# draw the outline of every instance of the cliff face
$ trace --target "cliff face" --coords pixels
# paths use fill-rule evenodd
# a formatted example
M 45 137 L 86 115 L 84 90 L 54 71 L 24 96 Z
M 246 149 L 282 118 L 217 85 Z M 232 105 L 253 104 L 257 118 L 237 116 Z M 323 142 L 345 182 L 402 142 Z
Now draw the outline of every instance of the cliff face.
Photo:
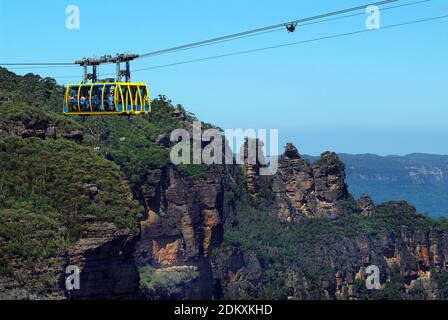
M 187 266 L 194 266 L 199 274 L 198 280 L 188 284 L 184 290 L 186 299 L 204 299 L 212 296 L 212 279 L 210 259 L 211 249 L 222 242 L 223 230 L 222 220 L 223 212 L 223 198 L 224 194 L 223 179 L 220 171 L 211 171 L 207 180 L 200 179 L 195 181 L 188 178 L 173 166 L 168 166 L 160 169 L 156 169 L 141 173 L 141 181 L 145 181 L 137 192 L 142 197 L 147 213 L 146 218 L 140 223 L 141 229 L 140 239 L 137 243 L 135 253 L 136 262 L 139 267 L 149 265 L 161 272 L 166 269 L 169 273 L 172 267 Z
M 321 281 L 321 286 L 324 297 L 330 299 L 344 299 L 359 298 L 357 283 L 361 289 L 365 289 L 366 267 L 373 264 L 378 267 L 381 273 L 382 290 L 391 282 L 405 293 L 411 294 L 417 290 L 423 290 L 424 298 L 433 299 L 441 298 L 436 284 L 431 277 L 434 273 L 447 269 L 447 233 L 440 234 L 432 230 L 420 230 L 414 231 L 403 227 L 399 235 L 391 233 L 379 233 L 375 235 L 361 235 L 353 239 L 348 238 L 336 239 L 339 245 L 333 250 L 324 250 L 324 254 L 319 254 L 310 261 L 310 265 L 314 266 L 314 270 L 317 274 L 321 266 L 315 262 L 331 267 L 334 271 L 323 277 Z M 306 299 L 315 298 L 306 291 L 307 276 L 300 275 L 300 271 L 291 268 L 288 277 L 288 283 L 293 289 L 293 296 Z M 393 278 L 398 276 L 398 280 Z
M 446 299 L 446 285 L 438 280 L 438 275 L 448 269 L 448 232 L 441 232 L 433 228 L 415 228 L 404 226 L 397 232 L 360 233 L 352 236 L 328 232 L 323 241 L 303 243 L 298 242 L 289 246 L 290 250 L 300 256 L 300 260 L 285 258 L 275 252 L 282 249 L 271 242 L 261 249 L 269 252 L 258 257 L 252 250 L 232 246 L 217 252 L 214 262 L 216 287 L 223 297 L 236 297 L 310 299 Z M 366 268 L 372 265 L 377 266 L 380 271 L 381 290 L 367 290 L 365 282 L 367 277 Z M 277 256 L 270 261 L 265 257 Z

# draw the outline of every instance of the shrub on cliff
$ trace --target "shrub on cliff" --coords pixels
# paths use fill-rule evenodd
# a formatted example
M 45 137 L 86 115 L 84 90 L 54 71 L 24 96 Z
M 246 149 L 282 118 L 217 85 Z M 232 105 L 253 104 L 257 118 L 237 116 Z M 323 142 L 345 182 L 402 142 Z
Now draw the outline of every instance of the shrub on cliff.
M 195 268 L 187 266 L 155 269 L 148 265 L 139 269 L 140 277 L 140 289 L 142 294 L 145 298 L 158 300 L 163 299 L 180 299 L 183 295 L 183 289 L 193 281 L 198 278 L 199 274 Z

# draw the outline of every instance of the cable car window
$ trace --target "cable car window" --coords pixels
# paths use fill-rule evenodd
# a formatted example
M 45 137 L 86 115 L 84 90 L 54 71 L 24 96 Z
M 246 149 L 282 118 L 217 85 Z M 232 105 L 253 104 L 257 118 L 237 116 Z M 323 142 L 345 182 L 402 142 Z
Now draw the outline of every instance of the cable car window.
M 140 97 L 138 93 L 138 87 L 134 85 L 130 86 L 129 85 L 130 90 L 130 94 L 135 111 L 141 111 L 141 106 Z
M 91 103 L 92 111 L 96 112 L 101 111 L 103 111 L 102 100 L 102 95 L 103 85 L 95 85 L 94 87 L 93 85 L 91 96 Z
M 122 85 L 120 86 L 121 90 L 122 97 L 121 97 L 124 101 L 122 102 L 123 104 L 124 111 L 131 112 L 132 112 L 132 101 L 131 101 L 129 89 L 127 85 Z
M 110 112 L 115 111 L 115 92 L 116 86 L 114 85 L 106 85 L 104 89 L 103 98 L 104 107 L 105 111 Z
M 90 111 L 90 92 L 91 88 L 90 85 L 88 86 L 81 86 L 79 102 L 80 104 L 80 110 L 83 111 Z
M 68 92 L 67 103 L 68 101 L 68 107 L 70 112 L 74 112 L 78 111 L 78 94 L 79 86 L 71 86 L 73 87 L 69 87 Z
M 149 111 L 149 98 L 147 92 L 147 88 L 146 86 L 142 86 L 139 88 L 142 98 L 142 102 L 144 106 L 144 111 L 147 112 Z
M 118 86 L 117 89 L 116 93 L 117 99 L 117 108 L 119 112 L 122 112 L 124 110 L 123 99 L 126 97 L 123 97 L 122 93 L 121 86 Z

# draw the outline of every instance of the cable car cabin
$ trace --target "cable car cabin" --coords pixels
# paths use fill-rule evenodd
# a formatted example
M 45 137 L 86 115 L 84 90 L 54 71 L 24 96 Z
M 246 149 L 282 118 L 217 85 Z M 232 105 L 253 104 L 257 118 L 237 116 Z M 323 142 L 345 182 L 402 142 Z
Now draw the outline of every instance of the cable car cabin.
M 63 113 L 67 115 L 129 115 L 148 114 L 151 112 L 150 97 L 146 84 L 142 83 L 114 82 L 116 83 L 92 83 L 72 85 L 68 85 L 65 95 Z

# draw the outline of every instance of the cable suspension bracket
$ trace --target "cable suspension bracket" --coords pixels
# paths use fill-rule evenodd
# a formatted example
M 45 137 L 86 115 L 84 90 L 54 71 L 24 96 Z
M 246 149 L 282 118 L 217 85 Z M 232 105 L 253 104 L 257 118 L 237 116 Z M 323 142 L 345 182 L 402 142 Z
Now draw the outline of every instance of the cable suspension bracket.
M 98 82 L 98 66 L 102 64 L 111 63 L 116 64 L 116 74 L 115 81 L 120 82 L 124 78 L 126 82 L 130 82 L 131 79 L 130 62 L 140 56 L 137 54 L 118 54 L 114 56 L 109 55 L 105 55 L 99 58 L 89 58 L 87 57 L 80 60 L 74 62 L 82 67 L 83 67 L 83 83 L 88 83 L 90 79 L 93 83 Z M 121 64 L 125 64 L 124 69 L 121 68 Z M 92 69 L 91 73 L 89 73 L 89 67 L 93 68 Z

